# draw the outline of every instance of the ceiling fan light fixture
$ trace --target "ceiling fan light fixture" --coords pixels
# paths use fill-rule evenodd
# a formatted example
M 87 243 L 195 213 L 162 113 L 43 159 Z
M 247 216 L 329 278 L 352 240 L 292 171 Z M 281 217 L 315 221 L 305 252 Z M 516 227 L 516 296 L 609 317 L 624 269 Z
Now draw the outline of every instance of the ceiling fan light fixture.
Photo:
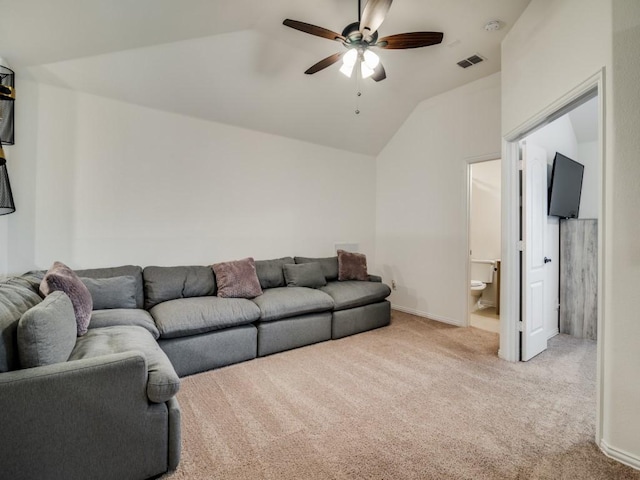
M 346 76 L 350 78 L 353 72 L 355 65 L 351 65 L 345 64 L 343 63 L 339 70 L 342 73 Z
M 364 61 L 363 61 L 369 69 L 373 70 L 377 67 L 380 62 L 380 58 L 377 54 L 370 50 L 365 50 L 363 54 L 363 57 Z
M 358 53 L 356 49 L 352 48 L 345 53 L 343 57 L 343 64 L 340 69 L 341 73 L 350 78 L 353 72 L 356 63 L 358 59 Z
M 374 71 L 374 69 L 370 68 L 367 64 L 367 63 L 363 61 L 360 66 L 361 66 L 361 70 L 362 78 L 364 79 L 368 78 L 373 75 Z

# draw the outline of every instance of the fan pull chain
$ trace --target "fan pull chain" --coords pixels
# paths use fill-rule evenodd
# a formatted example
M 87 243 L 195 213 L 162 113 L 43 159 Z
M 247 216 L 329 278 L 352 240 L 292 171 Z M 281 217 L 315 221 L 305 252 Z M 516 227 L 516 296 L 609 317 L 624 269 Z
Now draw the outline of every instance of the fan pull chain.
M 360 76 L 357 68 L 355 74 L 356 80 L 356 102 L 355 114 L 358 115 L 360 114 L 359 105 L 359 101 L 362 94 L 360 90 Z

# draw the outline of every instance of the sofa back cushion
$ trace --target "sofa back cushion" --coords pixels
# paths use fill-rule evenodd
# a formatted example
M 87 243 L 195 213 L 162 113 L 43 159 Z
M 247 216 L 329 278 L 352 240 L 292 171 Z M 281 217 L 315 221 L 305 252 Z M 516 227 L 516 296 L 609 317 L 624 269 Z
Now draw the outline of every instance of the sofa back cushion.
M 144 304 L 144 292 L 142 274 L 142 267 L 131 265 L 126 265 L 124 266 L 88 269 L 80 270 L 75 270 L 76 274 L 80 277 L 92 278 L 96 279 L 105 278 L 111 278 L 115 277 L 130 276 L 135 279 L 135 288 L 136 308 L 143 308 Z
M 301 257 L 295 256 L 295 264 L 312 263 L 316 262 L 319 263 L 321 267 L 327 281 L 332 281 L 338 279 L 338 256 L 331 257 L 313 258 L 305 257 Z
M 160 303 L 174 299 L 216 295 L 216 283 L 212 269 L 208 266 L 176 266 L 170 267 L 150 266 L 145 268 L 143 272 L 145 299 L 144 308 L 148 310 Z
M 136 279 L 132 276 L 118 276 L 120 277 L 102 278 L 98 278 L 80 277 L 81 281 L 85 284 L 91 295 L 93 302 L 93 310 L 116 309 L 134 309 L 137 307 L 136 296 Z
M 76 331 L 77 327 L 72 303 L 68 296 L 62 291 L 55 291 L 50 294 L 40 303 L 31 308 L 23 314 L 18 324 L 17 333 L 17 341 L 21 367 L 28 368 L 43 366 L 67 361 L 75 345 L 77 336 Z
M 17 344 L 17 329 L 19 321 L 23 314 L 34 306 L 42 302 L 42 298 L 38 292 L 39 285 L 43 275 L 42 272 L 36 272 L 17 277 L 13 277 L 0 282 L 0 373 L 20 368 Z
M 293 257 L 281 257 L 283 258 L 268 260 L 261 260 L 255 261 L 256 272 L 262 289 L 271 288 L 282 287 L 286 285 L 283 270 L 284 265 L 291 264 L 295 264 Z

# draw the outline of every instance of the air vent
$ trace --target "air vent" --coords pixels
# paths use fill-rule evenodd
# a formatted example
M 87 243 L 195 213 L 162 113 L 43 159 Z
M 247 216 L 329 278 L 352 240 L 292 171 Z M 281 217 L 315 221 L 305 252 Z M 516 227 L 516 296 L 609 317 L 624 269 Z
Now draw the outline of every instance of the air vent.
M 474 65 L 484 61 L 484 58 L 477 54 L 475 54 L 465 59 L 458 62 L 456 64 L 463 68 L 467 68 Z

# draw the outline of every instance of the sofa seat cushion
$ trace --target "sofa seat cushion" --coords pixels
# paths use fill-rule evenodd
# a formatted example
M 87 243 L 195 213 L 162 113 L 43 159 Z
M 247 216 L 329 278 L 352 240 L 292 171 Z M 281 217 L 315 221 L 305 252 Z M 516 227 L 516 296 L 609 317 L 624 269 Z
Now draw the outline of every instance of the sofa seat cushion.
M 158 339 L 160 334 L 150 313 L 142 309 L 135 309 L 123 308 L 121 309 L 116 309 L 94 310 L 92 313 L 89 329 L 123 325 L 133 325 L 143 327 L 151 333 L 154 339 Z
M 334 305 L 332 298 L 327 294 L 315 289 L 303 287 L 280 287 L 265 290 L 261 296 L 257 297 L 252 300 L 260 309 L 260 321 L 270 321 L 310 313 L 332 310 Z
M 215 330 L 252 323 L 260 317 L 260 310 L 254 303 L 247 299 L 235 298 L 225 298 L 210 296 L 208 297 L 197 297 L 173 300 L 161 303 L 153 307 L 150 312 L 154 319 L 160 333 L 160 337 L 164 339 L 193 335 Z
M 136 326 L 113 326 L 104 328 L 90 329 L 86 335 L 78 338 L 75 346 L 69 358 L 70 361 L 132 351 L 140 351 L 146 358 L 148 375 L 147 384 L 147 396 L 150 401 L 156 403 L 163 403 L 175 396 L 179 389 L 180 381 L 178 376 L 166 355 L 158 345 L 150 333 L 144 328 Z
M 385 299 L 391 292 L 390 288 L 384 283 L 363 281 L 337 281 L 330 282 L 325 286 L 319 289 L 332 297 L 335 305 L 334 310 L 342 310 L 379 302 Z

